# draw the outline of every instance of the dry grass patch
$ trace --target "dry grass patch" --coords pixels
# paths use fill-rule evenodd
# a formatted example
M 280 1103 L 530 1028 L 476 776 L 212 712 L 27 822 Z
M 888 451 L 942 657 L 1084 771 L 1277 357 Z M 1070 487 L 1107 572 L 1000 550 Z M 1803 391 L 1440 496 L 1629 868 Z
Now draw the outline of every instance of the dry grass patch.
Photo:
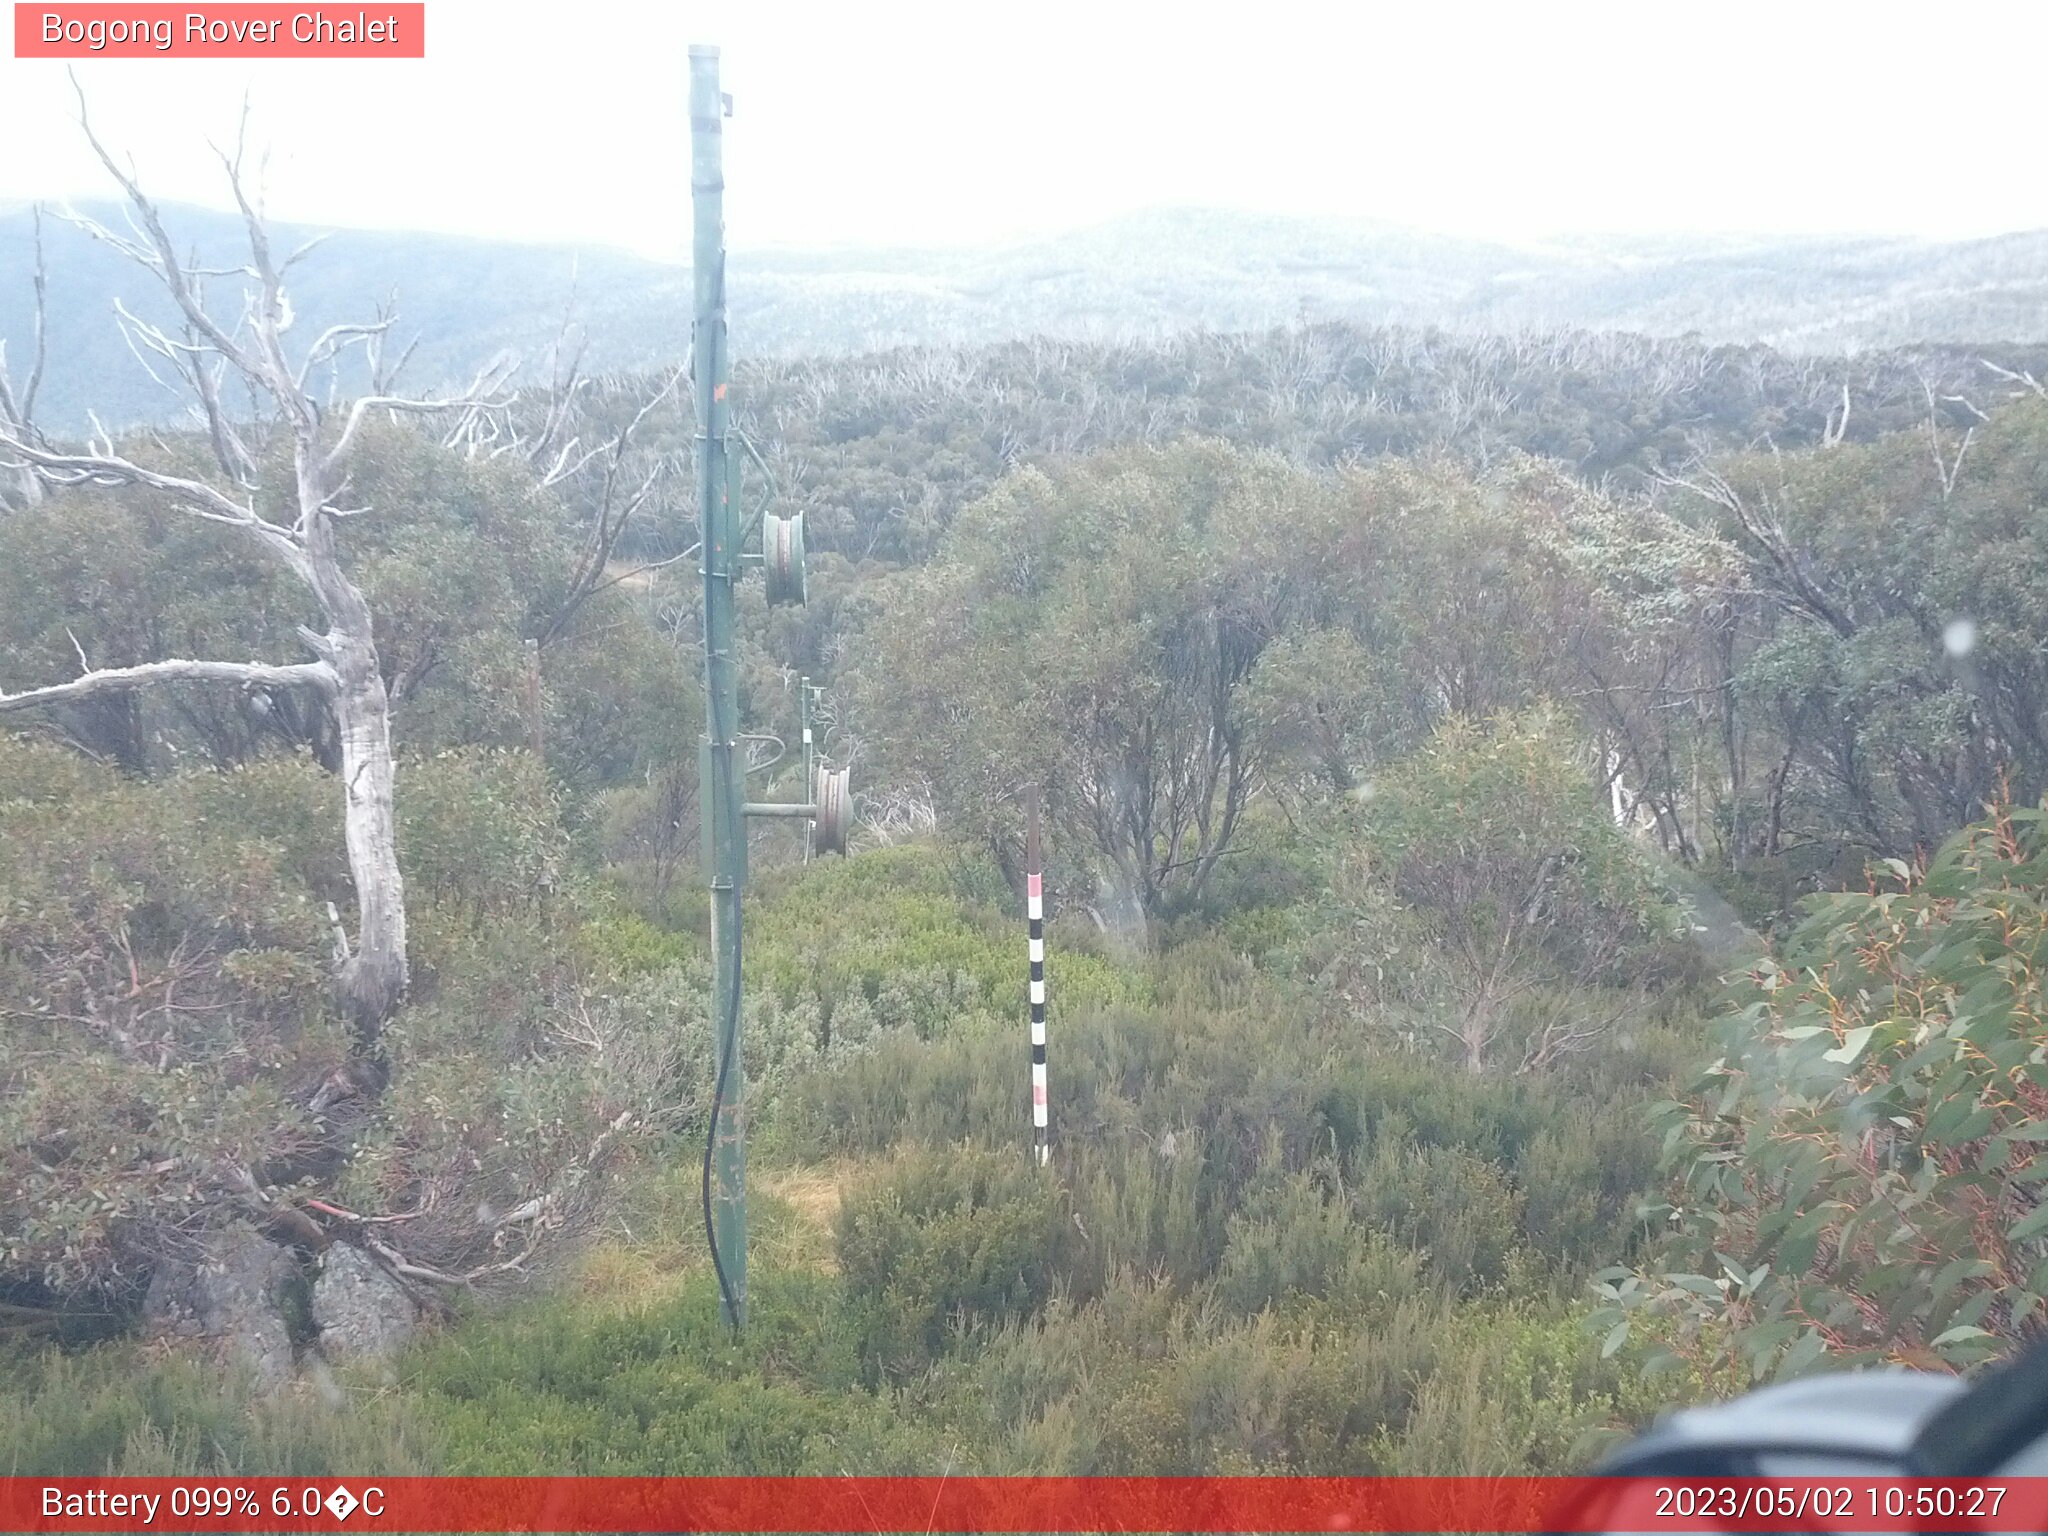
M 846 1191 L 864 1175 L 864 1164 L 852 1159 L 837 1159 L 826 1163 L 757 1172 L 753 1177 L 754 1189 L 781 1206 L 787 1219 L 771 1222 L 762 1248 L 788 1261 L 837 1272 L 835 1225 Z
M 674 1300 L 687 1276 L 708 1265 L 698 1170 L 686 1166 L 649 1181 L 575 1263 L 575 1288 L 586 1305 L 633 1315 Z M 835 1223 L 846 1190 L 863 1177 L 867 1166 L 849 1158 L 816 1165 L 749 1169 L 750 1267 L 764 1265 L 783 1270 L 808 1269 L 837 1273 Z

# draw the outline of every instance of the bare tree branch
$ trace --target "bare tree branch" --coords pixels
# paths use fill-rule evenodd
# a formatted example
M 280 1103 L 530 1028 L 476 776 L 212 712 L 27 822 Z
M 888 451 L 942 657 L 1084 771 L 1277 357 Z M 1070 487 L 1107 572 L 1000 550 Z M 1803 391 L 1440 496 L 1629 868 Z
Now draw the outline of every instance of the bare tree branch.
M 239 503 L 206 482 L 153 470 L 113 453 L 110 448 L 83 454 L 54 453 L 35 446 L 0 429 L 0 451 L 13 457 L 0 463 L 8 467 L 31 467 L 50 485 L 143 486 L 173 496 L 191 515 L 245 529 L 257 535 L 272 554 L 303 578 L 310 573 L 305 551 L 294 542 L 290 531 L 263 518 L 251 504 Z
M 34 410 L 47 358 L 47 275 L 43 242 L 41 206 L 32 209 L 34 258 L 31 279 L 33 303 L 31 363 L 26 380 L 18 399 L 13 392 L 4 362 L 4 348 L 0 348 L 0 425 L 10 425 L 32 434 Z
M 1778 580 L 1775 595 L 1782 604 L 1821 620 L 1846 639 L 1857 628 L 1844 611 L 1814 582 L 1771 506 L 1744 496 L 1723 475 L 1701 462 L 1689 477 L 1660 471 L 1655 477 L 1660 485 L 1691 492 L 1729 512 L 1750 544 L 1764 555 Z
M 2009 370 L 1986 359 L 1979 358 L 1981 365 L 1997 376 L 2009 382 L 2019 385 L 2026 391 L 2038 397 L 2048 398 L 2048 391 L 2030 372 Z M 2012 392 L 2016 398 L 2020 392 L 2016 390 Z
M 1957 483 L 1964 458 L 1974 439 L 1974 426 L 1966 430 L 1952 460 L 1945 455 L 1940 434 L 1938 405 L 1931 386 L 1923 375 L 1920 379 L 1927 405 L 1927 424 L 1931 457 L 1941 485 L 1944 501 L 1951 497 Z M 1962 402 L 1983 420 L 1982 413 Z
M 133 220 L 139 224 L 138 234 L 148 245 L 125 241 L 85 221 L 88 230 L 118 247 L 158 276 L 188 321 L 239 370 L 250 376 L 262 376 L 264 370 L 207 311 L 192 285 L 189 267 L 180 261 L 155 204 L 143 191 L 132 172 L 124 172 L 90 126 L 85 95 L 74 74 L 72 81 L 78 102 L 80 126 L 97 158 L 122 188 Z M 237 201 L 246 206 L 237 187 Z
M 629 578 L 672 564 L 674 559 L 651 562 L 626 575 L 608 576 L 612 555 L 630 522 L 677 468 L 669 455 L 658 456 L 630 492 L 625 492 L 628 455 L 641 428 L 656 409 L 674 395 L 684 372 L 677 367 L 644 399 L 629 422 L 609 442 L 580 456 L 573 465 L 565 467 L 578 439 L 572 438 L 561 450 L 554 465 L 541 479 L 544 488 L 565 482 L 597 457 L 606 462 L 588 534 L 562 601 L 536 637 L 543 648 L 562 633 L 576 613 L 589 599 Z M 566 422 L 561 401 L 552 401 L 545 431 L 552 435 Z
M 0 713 L 32 707 L 81 701 L 92 697 L 165 682 L 184 681 L 220 682 L 276 688 L 311 686 L 330 693 L 337 683 L 334 671 L 324 662 L 275 665 L 257 662 L 231 662 L 173 659 L 125 667 L 91 671 L 74 680 L 9 694 L 0 692 Z
M 14 391 L 7 366 L 4 340 L 0 342 L 0 430 L 26 441 L 40 444 L 42 439 L 34 424 L 34 410 L 45 366 L 47 349 L 47 280 L 42 233 L 41 206 L 33 210 L 34 267 L 32 275 L 33 313 L 32 327 L 33 347 L 27 379 L 18 397 Z M 18 477 L 21 499 L 30 506 L 40 503 L 42 493 L 40 482 L 33 472 L 22 466 Z
M 419 415 L 501 409 L 510 403 L 510 396 L 500 392 L 513 367 L 508 357 L 500 356 L 484 366 L 463 394 L 447 399 L 419 398 L 390 395 L 367 395 L 354 400 L 342 432 L 321 467 L 330 473 L 340 468 L 364 418 L 373 410 Z
M 295 383 L 304 390 L 308 376 L 314 368 L 337 358 L 351 345 L 366 343 L 370 338 L 381 335 L 393 324 L 395 316 L 386 316 L 373 323 L 345 323 L 332 325 L 317 338 L 297 372 Z

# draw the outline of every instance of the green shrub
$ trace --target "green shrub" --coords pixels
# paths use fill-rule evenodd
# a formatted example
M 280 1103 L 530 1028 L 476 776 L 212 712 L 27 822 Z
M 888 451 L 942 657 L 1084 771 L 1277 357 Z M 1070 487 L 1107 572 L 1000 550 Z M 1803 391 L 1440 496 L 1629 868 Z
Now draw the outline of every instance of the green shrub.
M 816 1273 L 762 1273 L 750 1286 L 749 1328 L 736 1336 L 719 1321 L 716 1286 L 707 1266 L 697 1262 L 669 1299 L 622 1315 L 591 1314 L 566 1298 L 547 1298 L 467 1326 L 413 1356 L 403 1379 L 405 1394 L 440 1442 L 443 1470 L 458 1475 L 528 1475 L 538 1468 L 563 1475 L 838 1475 L 846 1472 L 941 1471 L 945 1457 L 934 1436 L 898 1418 L 891 1402 L 860 1387 L 859 1332 L 832 1277 Z
M 1517 1245 L 1523 1218 L 1523 1197 L 1497 1165 L 1458 1147 L 1408 1147 L 1386 1142 L 1358 1164 L 1348 1180 L 1357 1219 L 1426 1254 L 1430 1275 L 1456 1292 L 1471 1296 L 1498 1285 L 1508 1278 L 1510 1256 Z
M 275 1476 L 418 1475 L 441 1470 L 436 1436 L 412 1404 L 382 1393 L 330 1388 L 326 1396 L 307 1385 L 281 1395 L 257 1396 L 241 1378 L 190 1359 L 162 1356 L 117 1342 L 79 1353 L 0 1347 L 0 1475 L 76 1476 L 259 1475 Z
M 1026 965 L 1021 901 L 1010 913 L 962 902 L 959 891 L 978 861 L 943 843 L 923 842 L 864 852 L 858 860 L 827 860 L 761 877 L 748 925 L 750 983 L 789 1002 L 808 994 L 828 1013 L 842 1000 L 857 996 L 881 1008 L 883 1028 L 911 1028 L 928 1037 L 943 1035 L 957 1017 L 981 1010 L 1012 1011 L 1023 999 Z M 1144 974 L 1073 945 L 1054 942 L 1048 952 L 1048 987 L 1064 1012 L 1149 996 Z
M 1382 1469 L 1374 1447 L 1385 1432 L 1405 1424 L 1417 1391 L 1456 1320 L 1438 1298 L 1415 1297 L 1392 1305 L 1377 1323 L 1347 1322 L 1327 1315 L 1292 1323 L 1272 1314 L 1232 1319 L 1212 1300 L 1184 1297 L 1166 1284 L 1126 1275 L 1086 1305 L 1058 1299 L 1039 1318 L 1003 1329 L 975 1357 L 947 1362 L 932 1406 L 991 1449 L 992 1466 L 1001 1471 L 1088 1475 L 1211 1475 L 1259 1472 L 1366 1476 Z
M 1408 1421 L 1380 1436 L 1374 1449 L 1385 1474 L 1407 1476 L 1554 1475 L 1582 1471 L 1609 1445 L 1670 1401 L 1623 1362 L 1603 1359 L 1577 1317 L 1569 1313 L 1534 1314 L 1525 1308 L 1509 1308 L 1490 1315 L 1467 1315 L 1445 1334 L 1429 1374 L 1419 1383 Z
M 1328 1301 L 1330 1314 L 1354 1320 L 1362 1316 L 1379 1317 L 1425 1289 L 1419 1255 L 1355 1221 L 1344 1199 L 1333 1197 L 1306 1173 L 1287 1176 L 1278 1191 L 1245 1203 L 1229 1221 L 1225 1251 L 1214 1280 L 1218 1299 L 1233 1313 L 1247 1316 L 1299 1297 Z
M 346 1036 L 325 1000 L 327 934 L 301 875 L 317 858 L 266 837 L 300 823 L 301 780 L 319 777 L 309 763 L 266 768 L 286 805 L 268 824 L 220 812 L 247 787 L 241 774 L 198 771 L 152 786 L 103 770 L 56 763 L 49 750 L 0 738 L 0 1112 L 0 1295 L 120 1310 L 131 1304 L 169 1232 L 205 1222 L 221 1202 L 216 1169 L 237 1165 L 277 1179 L 304 1154 L 312 1129 L 290 1090 L 332 1072 L 347 1056 Z
M 839 1265 L 851 1307 L 862 1322 L 862 1357 L 882 1376 L 900 1378 L 921 1371 L 946 1350 L 951 1339 L 974 1336 L 1040 1309 L 1049 1299 L 1068 1227 L 1057 1188 L 1045 1172 L 1031 1165 L 1023 1151 L 997 1152 L 965 1147 L 912 1153 L 848 1199 L 837 1223 Z

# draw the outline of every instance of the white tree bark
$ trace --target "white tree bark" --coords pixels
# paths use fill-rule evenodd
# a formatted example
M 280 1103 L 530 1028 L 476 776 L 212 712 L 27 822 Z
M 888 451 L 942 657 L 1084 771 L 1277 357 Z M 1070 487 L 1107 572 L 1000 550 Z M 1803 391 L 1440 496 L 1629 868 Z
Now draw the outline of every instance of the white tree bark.
M 237 683 L 247 686 L 284 687 L 310 684 L 331 691 L 336 679 L 325 663 L 306 663 L 282 666 L 256 662 L 214 662 L 173 659 L 123 668 L 95 669 L 72 681 L 11 693 L 0 692 L 0 713 L 38 706 L 79 701 L 102 694 L 128 690 L 148 684 L 176 681 L 204 681 Z

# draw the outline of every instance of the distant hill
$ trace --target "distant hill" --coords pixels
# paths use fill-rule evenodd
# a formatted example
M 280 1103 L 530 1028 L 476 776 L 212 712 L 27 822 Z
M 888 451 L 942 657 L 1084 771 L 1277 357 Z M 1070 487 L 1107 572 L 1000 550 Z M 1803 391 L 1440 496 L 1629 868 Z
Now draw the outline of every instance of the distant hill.
M 1105 340 L 1186 330 L 1257 330 L 1307 318 L 1479 331 L 1581 328 L 1769 344 L 1796 352 L 1839 352 L 1917 342 L 2012 342 L 2048 340 L 2048 230 L 1952 244 L 1899 240 L 1579 239 L 1518 246 L 1438 236 L 1384 224 L 1171 209 L 1128 217 L 1056 239 L 987 250 L 736 250 L 730 279 L 734 324 L 741 354 L 851 353 L 908 344 L 993 342 L 1036 333 Z M 291 298 L 305 334 L 397 294 L 401 336 L 420 338 L 409 379 L 423 385 L 458 377 L 504 347 L 535 358 L 554 337 L 573 291 L 595 369 L 640 369 L 683 356 L 689 330 L 689 270 L 608 250 L 498 243 L 422 233 L 340 230 L 302 267 Z M 42 418 L 59 431 L 80 425 L 89 405 L 111 423 L 161 419 L 178 406 L 133 361 L 113 325 L 113 297 L 148 315 L 165 306 L 139 271 L 60 220 L 48 218 L 51 356 Z M 0 205 L 0 333 L 18 359 L 29 333 L 29 214 Z M 239 227 L 230 215 L 184 206 L 166 211 L 176 237 L 214 264 L 236 257 Z M 289 247 L 317 231 L 280 225 L 276 241 Z M 119 209 L 98 205 L 81 210 L 121 229 Z

